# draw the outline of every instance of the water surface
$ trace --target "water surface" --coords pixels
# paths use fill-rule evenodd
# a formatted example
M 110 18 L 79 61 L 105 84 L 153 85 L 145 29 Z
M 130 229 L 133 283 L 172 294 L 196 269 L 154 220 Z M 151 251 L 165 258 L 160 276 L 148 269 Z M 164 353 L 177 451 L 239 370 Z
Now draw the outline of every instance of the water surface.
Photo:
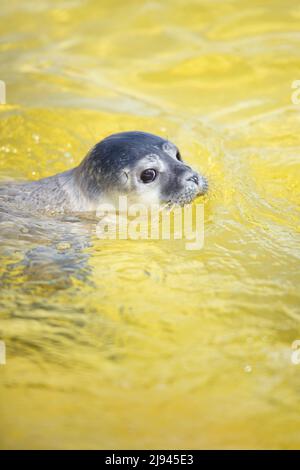
M 300 150 L 300 107 L 291 102 L 292 82 L 300 78 L 300 8 L 298 0 L 231 1 L 189 0 L 145 1 L 42 0 L 38 2 L 12 0 L 1 2 L 0 77 L 7 84 L 7 105 L 0 105 L 0 180 L 36 179 L 76 166 L 94 143 L 112 132 L 139 129 L 165 136 L 178 145 L 185 160 L 208 176 L 211 190 L 205 202 L 205 245 L 201 251 L 187 251 L 183 243 L 175 241 L 102 241 L 93 235 L 88 243 L 89 225 L 76 220 L 54 221 L 1 212 L 1 258 L 0 337 L 7 345 L 7 364 L 0 367 L 1 448 L 300 448 L 300 366 L 291 362 L 292 342 L 300 338 L 299 250 Z

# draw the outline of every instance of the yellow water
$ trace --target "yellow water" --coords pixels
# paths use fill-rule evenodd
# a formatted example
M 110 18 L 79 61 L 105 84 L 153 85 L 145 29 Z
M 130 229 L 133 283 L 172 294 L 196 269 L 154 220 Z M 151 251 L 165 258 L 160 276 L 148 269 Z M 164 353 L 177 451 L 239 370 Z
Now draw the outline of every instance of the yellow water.
M 7 345 L 7 363 L 0 366 L 0 388 L 1 448 L 300 448 L 300 365 L 291 363 L 292 342 L 300 338 L 299 243 L 300 157 L 300 105 L 291 103 L 292 82 L 300 78 L 300 5 L 298 0 L 229 1 L 195 0 L 140 1 L 102 0 L 50 0 L 30 1 L 4 0 L 1 4 L 0 78 L 7 83 L 7 105 L 0 105 L 0 179 L 35 179 L 75 166 L 94 143 L 112 132 L 140 129 L 168 137 L 178 145 L 184 158 L 210 178 L 210 191 L 205 203 L 205 245 L 201 251 L 185 251 L 184 244 L 173 241 L 101 241 L 94 236 L 90 246 L 84 244 L 89 228 L 70 222 L 83 246 L 59 245 L 68 239 L 66 227 L 58 224 L 52 232 L 39 231 L 39 220 L 27 220 L 27 228 L 17 231 L 12 219 L 1 227 L 1 310 L 0 337 Z M 28 252 L 37 254 L 35 265 Z

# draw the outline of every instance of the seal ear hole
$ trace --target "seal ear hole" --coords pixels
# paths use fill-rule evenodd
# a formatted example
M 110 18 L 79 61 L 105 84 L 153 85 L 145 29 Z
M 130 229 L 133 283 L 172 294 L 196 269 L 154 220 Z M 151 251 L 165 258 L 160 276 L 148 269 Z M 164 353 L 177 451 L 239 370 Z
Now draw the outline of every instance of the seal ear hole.
M 182 158 L 180 153 L 177 149 L 176 158 L 178 161 L 182 161 Z
M 141 181 L 145 184 L 147 184 L 153 182 L 156 178 L 158 173 L 157 172 L 155 169 L 150 168 L 143 171 L 140 176 Z

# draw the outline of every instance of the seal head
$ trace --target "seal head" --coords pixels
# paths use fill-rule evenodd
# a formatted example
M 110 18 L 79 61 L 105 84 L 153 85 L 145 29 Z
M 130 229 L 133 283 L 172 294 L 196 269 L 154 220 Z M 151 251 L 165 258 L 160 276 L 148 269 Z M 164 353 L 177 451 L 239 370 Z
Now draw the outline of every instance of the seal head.
M 79 166 L 75 170 L 75 178 L 81 190 L 86 197 L 95 202 L 114 201 L 120 195 L 127 195 L 130 201 L 142 203 L 148 205 L 155 204 L 183 205 L 189 203 L 196 197 L 205 193 L 208 188 L 207 180 L 183 162 L 178 148 L 172 143 L 161 137 L 148 133 L 135 131 L 114 134 L 106 138 L 94 146 Z

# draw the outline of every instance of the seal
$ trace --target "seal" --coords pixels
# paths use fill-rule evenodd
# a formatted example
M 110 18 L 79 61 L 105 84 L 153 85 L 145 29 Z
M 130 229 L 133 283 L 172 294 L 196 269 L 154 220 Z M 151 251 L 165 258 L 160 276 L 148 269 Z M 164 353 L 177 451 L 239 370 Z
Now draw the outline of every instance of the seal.
M 171 142 L 163 138 L 149 133 L 138 131 L 131 131 L 110 135 L 95 145 L 89 152 L 79 166 L 70 170 L 36 181 L 12 185 L 4 192 L 19 208 L 24 209 L 56 213 L 83 212 L 95 211 L 100 204 L 106 203 L 115 204 L 117 199 L 121 195 L 126 195 L 130 203 L 142 203 L 148 206 L 152 204 L 183 205 L 189 203 L 196 197 L 204 194 L 209 187 L 206 178 L 195 171 L 183 161 L 178 148 Z

